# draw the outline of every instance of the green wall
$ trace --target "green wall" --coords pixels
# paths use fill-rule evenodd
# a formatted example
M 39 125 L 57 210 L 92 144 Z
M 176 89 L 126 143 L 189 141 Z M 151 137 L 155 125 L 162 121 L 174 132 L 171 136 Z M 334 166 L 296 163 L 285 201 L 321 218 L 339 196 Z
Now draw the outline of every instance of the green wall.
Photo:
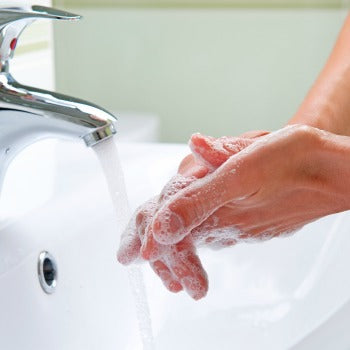
M 132 110 L 158 113 L 161 118 L 161 136 L 164 141 L 185 142 L 191 133 L 198 131 L 213 135 L 234 135 L 250 129 L 276 129 L 283 125 L 293 114 L 327 58 L 345 15 L 344 10 L 291 9 L 287 10 L 265 9 L 137 9 L 103 8 L 99 9 L 75 8 L 75 12 L 84 14 L 84 20 L 77 24 L 56 23 L 55 27 L 56 59 L 56 78 L 58 90 L 94 101 L 112 110 Z
M 330 8 L 339 8 L 344 6 L 349 1 L 345 0 L 55 0 L 56 3 L 63 6 L 74 7 L 86 7 L 90 6 L 97 7 L 176 7 L 221 7 L 268 8 Z

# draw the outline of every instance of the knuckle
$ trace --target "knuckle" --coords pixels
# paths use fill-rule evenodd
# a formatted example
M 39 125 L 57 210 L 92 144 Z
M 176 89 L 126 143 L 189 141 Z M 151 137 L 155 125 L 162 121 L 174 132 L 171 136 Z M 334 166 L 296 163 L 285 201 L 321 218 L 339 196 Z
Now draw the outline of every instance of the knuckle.
M 292 126 L 292 133 L 298 140 L 309 139 L 317 136 L 318 134 L 317 129 L 308 125 L 301 124 L 297 124 Z

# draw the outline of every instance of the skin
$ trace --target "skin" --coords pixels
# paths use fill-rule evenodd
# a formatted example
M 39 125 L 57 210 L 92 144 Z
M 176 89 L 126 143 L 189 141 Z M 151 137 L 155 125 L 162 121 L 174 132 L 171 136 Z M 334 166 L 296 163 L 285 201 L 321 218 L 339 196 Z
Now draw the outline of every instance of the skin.
M 178 175 L 171 179 L 165 187 L 160 195 L 151 199 L 139 208 L 135 213 L 123 235 L 118 253 L 118 259 L 122 264 L 127 265 L 142 258 L 150 261 L 150 266 L 161 279 L 166 287 L 172 292 L 177 292 L 184 289 L 193 299 L 200 299 L 207 293 L 208 283 L 206 274 L 196 253 L 196 247 L 206 245 L 215 249 L 230 246 L 236 242 L 221 235 L 216 235 L 212 232 L 207 231 L 207 237 L 202 229 L 197 229 L 187 238 L 177 244 L 169 245 L 161 245 L 154 239 L 151 223 L 155 214 L 167 201 L 196 180 L 204 177 L 224 162 L 231 156 L 254 142 L 256 138 L 267 133 L 260 131 L 246 133 L 240 137 L 215 139 L 210 137 L 204 137 L 198 134 L 193 136 L 190 143 L 191 148 L 199 150 L 206 150 L 202 157 L 198 151 L 197 156 L 191 155 L 184 158 L 179 167 Z
M 325 132 L 315 128 L 299 125 L 295 125 L 280 130 L 262 138 L 238 153 L 232 156 L 212 173 L 181 190 L 161 207 L 153 216 L 152 227 L 154 239 L 163 244 L 176 244 L 194 230 L 199 230 L 209 222 L 214 231 L 224 228 L 231 230 L 233 238 L 237 240 L 271 238 L 296 229 L 311 221 L 326 215 L 349 209 L 350 196 L 344 181 L 349 174 L 344 164 L 349 153 L 350 139 Z M 170 221 L 165 220 L 164 216 L 170 213 Z M 212 222 L 213 217 L 217 219 L 215 225 Z
M 117 259 L 125 265 L 141 258 L 150 261 L 151 266 L 160 277 L 168 289 L 175 292 L 185 289 L 192 298 L 199 299 L 206 295 L 209 281 L 196 253 L 198 247 L 205 245 L 216 249 L 231 246 L 241 242 L 255 242 L 289 234 L 306 224 L 323 216 L 349 209 L 350 205 L 350 168 L 348 160 L 350 156 L 350 102 L 348 95 L 350 88 L 350 17 L 348 17 L 325 67 L 295 115 L 289 122 L 290 126 L 271 133 L 261 131 L 247 133 L 238 137 L 224 137 L 217 139 L 200 135 L 193 135 L 190 141 L 192 155 L 185 158 L 180 165 L 178 176 L 170 180 L 159 197 L 148 202 L 137 211 L 123 237 Z
M 336 134 L 350 136 L 350 101 L 348 94 L 350 87 L 350 15 L 348 15 L 332 51 L 324 67 L 296 113 L 288 124 L 305 124 L 329 131 Z

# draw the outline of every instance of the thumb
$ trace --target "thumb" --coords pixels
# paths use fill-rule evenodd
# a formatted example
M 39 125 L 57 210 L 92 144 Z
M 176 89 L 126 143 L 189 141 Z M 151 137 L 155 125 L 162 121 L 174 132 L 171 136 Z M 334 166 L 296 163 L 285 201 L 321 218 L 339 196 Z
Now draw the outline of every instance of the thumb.
M 140 251 L 141 243 L 139 236 L 138 237 L 134 216 L 130 221 L 127 227 L 123 233 L 121 239 L 119 248 L 117 254 L 117 259 L 120 263 L 124 265 L 128 265 L 138 259 L 140 255 Z
M 247 197 L 258 191 L 260 180 L 258 165 L 256 164 L 257 160 L 248 153 L 241 153 L 232 157 L 214 172 L 201 179 L 194 182 L 186 188 L 179 192 L 162 206 L 154 216 L 152 224 L 154 238 L 160 243 L 165 244 L 175 244 L 181 240 L 217 210 L 217 209 L 235 199 L 243 197 Z

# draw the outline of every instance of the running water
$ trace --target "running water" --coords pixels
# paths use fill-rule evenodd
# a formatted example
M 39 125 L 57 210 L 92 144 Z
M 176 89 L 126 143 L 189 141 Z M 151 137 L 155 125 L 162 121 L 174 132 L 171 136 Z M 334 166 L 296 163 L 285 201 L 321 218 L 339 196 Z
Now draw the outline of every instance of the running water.
M 113 137 L 94 146 L 93 149 L 97 156 L 102 167 L 103 172 L 107 182 L 108 188 L 113 204 L 115 210 L 118 227 L 126 227 L 127 221 L 130 216 L 130 211 L 128 203 L 123 175 L 119 159 L 117 148 Z M 139 328 L 144 350 L 152 350 L 155 348 L 153 338 L 151 320 L 143 278 L 141 270 L 137 265 L 132 267 L 128 267 L 128 273 L 129 281 L 133 294 L 135 302 Z

